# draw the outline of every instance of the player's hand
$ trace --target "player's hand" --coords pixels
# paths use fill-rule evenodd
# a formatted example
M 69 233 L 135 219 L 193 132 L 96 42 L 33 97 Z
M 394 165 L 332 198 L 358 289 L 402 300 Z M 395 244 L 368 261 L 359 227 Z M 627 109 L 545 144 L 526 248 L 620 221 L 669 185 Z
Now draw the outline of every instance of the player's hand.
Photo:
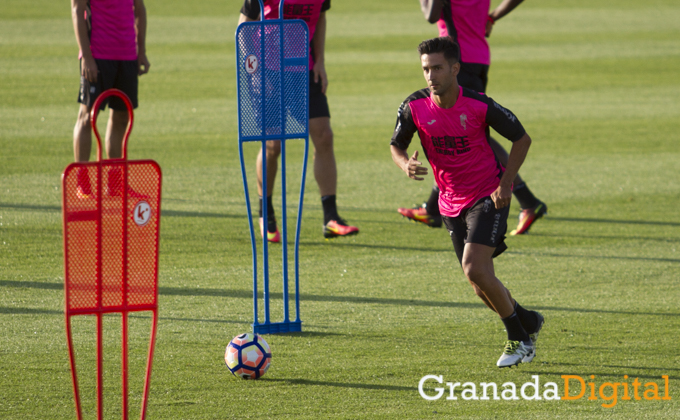
M 314 79 L 314 83 L 318 83 L 321 79 L 322 90 L 322 94 L 326 94 L 328 83 L 327 75 L 325 69 L 325 65 L 320 62 L 315 62 L 313 69 Z
M 491 194 L 491 198 L 494 202 L 496 209 L 500 209 L 510 205 L 512 196 L 512 191 L 510 187 L 505 187 L 499 184 L 499 187 Z
M 142 75 L 148 73 L 150 67 L 150 63 L 146 56 L 146 54 L 139 54 L 138 59 L 138 75 Z
M 493 23 L 489 20 L 487 20 L 485 32 L 485 37 L 490 37 L 493 27 Z
M 418 151 L 416 150 L 410 158 L 407 163 L 405 171 L 410 178 L 421 182 L 424 178 L 418 176 L 422 175 L 427 175 L 428 171 L 427 167 L 421 166 L 423 164 L 417 160 L 418 156 Z
M 81 63 L 81 75 L 87 80 L 91 83 L 93 83 L 97 81 L 98 68 L 95 59 L 91 57 L 83 57 Z

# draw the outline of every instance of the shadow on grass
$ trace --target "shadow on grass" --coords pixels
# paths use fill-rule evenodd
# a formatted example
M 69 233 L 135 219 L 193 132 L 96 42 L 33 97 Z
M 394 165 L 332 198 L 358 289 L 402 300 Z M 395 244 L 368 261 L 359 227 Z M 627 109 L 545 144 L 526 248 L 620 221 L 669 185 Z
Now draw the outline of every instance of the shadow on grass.
M 439 248 L 431 247 L 409 247 L 389 245 L 366 244 L 358 243 L 351 243 L 339 242 L 342 240 L 337 238 L 336 239 L 332 239 L 321 242 L 309 242 L 301 241 L 300 246 L 333 247 L 359 248 L 393 250 L 398 251 L 415 251 L 428 252 L 430 253 L 435 252 L 450 253 L 455 260 L 455 256 L 453 247 L 443 247 Z M 289 246 L 294 246 L 294 242 L 289 241 Z
M 159 316 L 159 321 L 171 321 L 194 322 L 214 323 L 239 324 L 251 324 L 251 322 L 245 321 L 236 320 L 216 319 L 185 318 L 175 317 L 171 317 Z M 128 318 L 148 319 L 152 318 L 150 315 L 135 314 L 130 314 Z
M 410 392 L 417 391 L 417 387 L 413 387 L 390 385 L 384 385 L 368 384 L 354 383 L 334 382 L 320 381 L 301 379 L 289 379 L 267 378 L 261 378 L 260 381 L 269 382 L 277 382 L 292 385 L 319 386 L 325 386 L 345 388 L 370 389 L 373 390 L 398 391 L 408 391 Z
M 649 225 L 665 226 L 669 226 L 680 227 L 680 222 L 663 222 L 659 221 L 639 220 L 619 220 L 611 219 L 589 218 L 580 218 L 558 217 L 552 217 L 551 215 L 550 220 L 568 222 L 600 223 L 621 224 Z
M 426 301 L 407 299 L 379 298 L 348 296 L 337 296 L 304 294 L 300 295 L 300 301 L 325 302 L 344 302 L 368 304 L 382 304 L 404 306 L 454 307 L 463 308 L 485 308 L 486 306 L 482 303 L 448 302 Z M 160 294 L 172 296 L 207 296 L 252 299 L 253 295 L 251 290 L 225 289 L 195 288 L 183 288 L 161 287 L 159 290 Z M 283 293 L 270 293 L 270 299 L 283 299 Z M 262 293 L 259 293 L 259 298 L 263 297 Z M 4 283 L 0 281 L 0 287 Z
M 664 374 L 666 374 L 662 372 L 672 371 L 680 372 L 680 368 L 674 367 L 658 367 L 636 366 L 610 365 L 597 364 L 597 367 L 602 368 L 626 369 L 633 370 L 658 370 Z M 576 363 L 554 362 L 547 362 L 551 366 L 591 366 L 583 363 Z M 632 376 L 628 373 L 624 373 L 630 376 Z
M 228 218 L 247 219 L 246 214 L 240 215 L 220 213 L 208 213 L 193 211 L 187 211 L 167 210 L 161 209 L 161 217 L 178 217 L 201 218 Z
M 52 206 L 38 205 L 26 204 L 4 203 L 0 203 L 0 208 L 18 209 L 29 210 L 43 211 L 50 212 L 61 212 L 62 209 L 61 206 Z
M 0 307 L 0 314 L 31 315 L 55 315 L 64 316 L 64 310 L 54 310 L 37 308 L 15 307 Z M 160 321 L 170 320 L 175 321 L 219 323 L 238 324 L 252 324 L 248 321 L 226 320 L 204 319 L 187 318 L 167 317 L 159 316 Z M 129 318 L 146 319 L 151 319 L 150 315 L 129 314 Z
M 675 263 L 680 263 L 680 259 L 668 258 L 635 257 L 619 256 L 608 256 L 586 255 L 578 255 L 562 254 L 542 252 L 505 251 L 508 254 L 525 256 L 538 256 L 560 258 L 569 258 L 592 259 L 613 260 L 636 261 L 666 262 Z
M 569 222 L 592 223 L 626 224 L 668 226 L 680 227 L 680 222 L 671 222 L 640 220 L 624 220 L 593 218 L 555 217 L 551 216 L 550 220 L 554 221 Z M 246 213 L 236 215 L 232 214 L 214 213 L 206 213 L 190 211 L 162 210 L 162 215 L 173 217 L 203 217 L 226 218 L 246 218 Z M 3 203 L 0 202 L 0 208 L 22 209 L 55 212 L 61 212 L 61 206 L 50 206 L 29 204 Z M 384 209 L 353 207 L 345 207 L 349 210 L 359 212 L 363 212 L 393 214 L 396 216 L 396 210 L 390 209 Z M 316 210 L 321 209 L 321 206 L 315 205 L 308 205 L 304 207 L 309 210 Z M 297 211 L 297 205 L 292 204 L 286 207 L 293 211 Z M 167 198 L 166 201 L 182 201 L 184 200 L 173 199 Z M 380 220 L 379 222 L 392 223 L 394 222 Z
M 322 302 L 340 302 L 349 303 L 406 306 L 438 307 L 447 308 L 487 309 L 483 303 L 463 302 L 430 301 L 410 299 L 364 297 L 356 296 L 340 296 L 305 294 L 300 294 L 301 301 Z M 159 294 L 165 296 L 221 297 L 241 299 L 252 299 L 252 291 L 243 289 L 188 288 L 174 287 L 159 287 Z M 680 313 L 668 312 L 639 312 L 601 309 L 542 306 L 531 306 L 537 310 L 611 314 L 664 316 L 680 316 Z M 0 287 L 30 288 L 54 290 L 63 290 L 63 284 L 50 282 L 20 281 L 0 280 Z M 283 293 L 270 293 L 270 299 L 283 299 Z M 260 292 L 259 297 L 263 297 Z
M 611 235 L 607 236 L 603 235 L 584 235 L 562 234 L 534 233 L 530 234 L 533 237 L 560 238 L 594 239 L 599 240 L 622 241 L 630 240 L 643 241 L 651 241 L 668 242 L 672 243 L 676 242 L 680 242 L 680 238 L 654 237 L 633 236 L 615 235 Z
M 0 314 L 6 314 L 29 315 L 44 315 L 46 314 L 51 315 L 63 315 L 64 313 L 63 311 L 44 309 L 37 308 L 15 307 L 0 307 Z
M 523 373 L 535 375 L 555 375 L 559 376 L 568 375 L 576 375 L 580 376 L 587 381 L 593 381 L 589 376 L 594 375 L 596 381 L 601 381 L 601 378 L 609 378 L 620 379 L 626 382 L 632 382 L 636 378 L 641 378 L 662 381 L 661 375 L 656 376 L 652 375 L 640 375 L 627 373 L 625 372 L 620 374 L 616 373 L 594 372 L 589 370 L 580 372 L 570 372 L 544 371 L 523 371 Z M 674 380 L 680 378 L 678 377 L 669 376 L 669 380 Z M 629 379 L 623 379 L 623 375 L 628 375 Z
M 207 213 L 196 211 L 187 211 L 167 210 L 161 209 L 161 216 L 172 217 L 206 218 L 246 218 L 246 213 L 237 215 L 222 213 Z M 61 212 L 62 210 L 61 206 L 51 206 L 27 204 L 0 203 L 0 208 L 4 208 L 24 210 L 30 210 L 50 212 Z

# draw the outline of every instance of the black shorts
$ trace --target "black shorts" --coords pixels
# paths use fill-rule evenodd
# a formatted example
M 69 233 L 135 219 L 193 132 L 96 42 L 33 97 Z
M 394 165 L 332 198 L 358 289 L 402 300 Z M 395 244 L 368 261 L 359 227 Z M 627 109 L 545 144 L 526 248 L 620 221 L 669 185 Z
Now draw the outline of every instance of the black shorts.
M 458 75 L 457 79 L 460 86 L 479 92 L 486 92 L 486 86 L 487 88 L 489 67 L 488 65 L 473 63 L 461 63 L 461 69 Z
M 509 212 L 509 206 L 497 210 L 491 198 L 488 196 L 479 200 L 471 207 L 465 210 L 458 217 L 451 217 L 443 216 L 443 221 L 449 232 L 458 260 L 462 263 L 464 247 L 466 243 L 471 243 L 480 244 L 496 248 L 493 257 L 498 256 L 508 248 L 504 241 L 507 228 L 507 220 Z
M 310 70 L 310 75 L 309 86 L 310 90 L 309 107 L 309 117 L 310 119 L 322 117 L 330 117 L 329 107 L 326 95 L 322 91 L 322 85 L 320 77 L 316 84 L 314 81 L 314 73 Z
M 137 60 L 105 60 L 95 59 L 98 69 L 97 82 L 91 83 L 81 75 L 80 88 L 78 98 L 78 102 L 85 105 L 90 109 L 100 94 L 104 91 L 113 88 L 119 89 L 127 95 L 132 103 L 134 109 L 138 107 L 138 64 Z M 123 111 L 127 109 L 123 101 L 113 96 L 112 98 L 106 99 L 102 105 L 102 110 L 107 104 L 111 109 Z

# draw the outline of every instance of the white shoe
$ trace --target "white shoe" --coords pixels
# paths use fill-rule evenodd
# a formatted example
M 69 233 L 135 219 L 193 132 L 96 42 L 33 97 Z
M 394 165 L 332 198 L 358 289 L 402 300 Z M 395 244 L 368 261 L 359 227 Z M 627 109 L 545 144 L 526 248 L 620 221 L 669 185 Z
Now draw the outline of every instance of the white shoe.
M 506 342 L 504 351 L 496 363 L 499 368 L 506 367 L 516 366 L 522 363 L 528 363 L 532 361 L 535 355 L 535 349 L 533 345 L 524 344 L 525 342 L 508 340 Z

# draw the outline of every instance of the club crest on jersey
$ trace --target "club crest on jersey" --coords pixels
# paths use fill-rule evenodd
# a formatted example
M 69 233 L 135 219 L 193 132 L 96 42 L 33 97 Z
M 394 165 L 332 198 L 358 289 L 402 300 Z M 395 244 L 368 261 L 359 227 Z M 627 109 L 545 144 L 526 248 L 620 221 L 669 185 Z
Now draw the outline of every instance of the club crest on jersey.
M 460 123 L 463 129 L 466 130 L 467 115 L 465 114 L 461 114 L 460 117 Z

